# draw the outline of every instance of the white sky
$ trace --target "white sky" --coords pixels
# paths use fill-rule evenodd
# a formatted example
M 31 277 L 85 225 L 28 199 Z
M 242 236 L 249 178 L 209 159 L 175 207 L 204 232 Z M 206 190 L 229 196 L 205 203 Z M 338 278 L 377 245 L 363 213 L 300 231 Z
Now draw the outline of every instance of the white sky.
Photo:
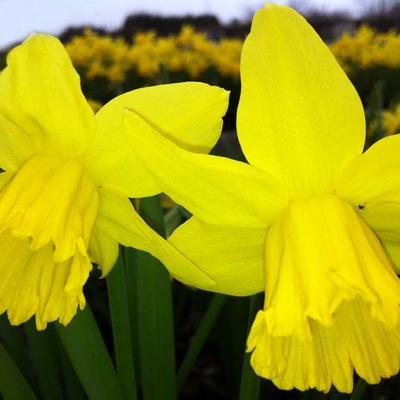
M 264 0 L 169 0 L 165 1 L 159 0 L 116 0 L 0 0 L 0 47 L 7 45 L 22 39 L 32 32 L 60 33 L 64 28 L 73 25 L 91 24 L 109 28 L 116 28 L 122 23 L 127 15 L 137 12 L 153 12 L 165 15 L 199 14 L 207 12 L 215 14 L 225 21 L 234 18 L 243 18 L 263 4 Z M 323 8 L 355 11 L 362 0 L 308 0 L 305 4 L 312 4 Z M 291 2 L 302 5 L 305 1 L 299 0 Z M 277 3 L 288 3 L 284 0 L 271 1 Z

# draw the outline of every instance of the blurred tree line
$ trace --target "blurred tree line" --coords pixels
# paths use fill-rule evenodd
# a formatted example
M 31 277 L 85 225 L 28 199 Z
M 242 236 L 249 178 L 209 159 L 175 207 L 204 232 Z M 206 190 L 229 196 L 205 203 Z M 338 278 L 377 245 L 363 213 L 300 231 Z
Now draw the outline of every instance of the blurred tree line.
M 251 17 L 244 21 L 235 19 L 228 23 L 223 23 L 214 15 L 208 14 L 196 16 L 191 15 L 177 16 L 166 16 L 151 14 L 140 13 L 128 16 L 120 27 L 115 30 L 107 30 L 103 28 L 89 25 L 67 27 L 59 37 L 64 42 L 69 42 L 74 36 L 81 35 L 88 28 L 100 34 L 106 34 L 115 37 L 122 37 L 129 43 L 136 33 L 150 30 L 156 32 L 160 36 L 173 35 L 179 33 L 184 26 L 189 25 L 198 31 L 206 32 L 211 39 L 218 39 L 222 37 L 243 38 L 247 35 L 250 29 Z M 296 9 L 301 12 L 323 39 L 329 42 L 335 39 L 345 30 L 355 30 L 364 23 L 381 32 L 394 28 L 400 31 L 400 0 L 378 0 L 374 1 L 360 0 L 362 12 L 359 16 L 354 16 L 349 13 L 341 11 L 332 11 L 308 6 L 307 2 L 294 0 L 290 4 Z M 4 67 L 4 56 L 15 43 L 0 51 L 0 67 Z M 254 12 L 248 12 L 250 16 Z

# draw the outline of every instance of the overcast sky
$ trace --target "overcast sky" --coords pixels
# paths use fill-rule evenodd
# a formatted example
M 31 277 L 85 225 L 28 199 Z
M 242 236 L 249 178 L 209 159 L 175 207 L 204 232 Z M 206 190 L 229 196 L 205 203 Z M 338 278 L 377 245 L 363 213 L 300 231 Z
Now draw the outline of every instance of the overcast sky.
M 121 24 L 128 14 L 138 12 L 155 12 L 166 15 L 211 13 L 218 15 L 223 20 L 246 17 L 265 2 L 260 0 L 154 0 L 36 0 L 0 0 L 0 48 L 21 39 L 33 32 L 59 33 L 68 26 L 86 24 L 97 25 L 108 28 L 114 28 Z M 361 0 L 307 0 L 306 4 L 314 4 L 323 8 L 349 10 L 355 12 Z M 271 1 L 277 3 L 288 3 L 284 0 Z M 303 4 L 303 0 L 298 0 L 293 3 Z

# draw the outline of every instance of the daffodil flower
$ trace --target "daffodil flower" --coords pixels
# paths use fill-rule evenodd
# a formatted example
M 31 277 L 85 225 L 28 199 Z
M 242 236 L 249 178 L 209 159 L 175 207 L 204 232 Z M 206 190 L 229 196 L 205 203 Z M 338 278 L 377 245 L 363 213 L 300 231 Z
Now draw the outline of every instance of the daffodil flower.
M 238 112 L 238 133 L 240 142 L 249 164 L 218 157 L 189 153 L 162 138 L 156 126 L 151 126 L 133 110 L 125 117 L 125 133 L 133 152 L 152 173 L 163 191 L 188 209 L 194 215 L 171 235 L 170 242 L 216 281 L 215 291 L 244 297 L 265 290 L 265 309 L 258 311 L 247 342 L 253 368 L 257 374 L 273 381 L 280 388 L 305 390 L 312 387 L 327 392 L 333 384 L 341 392 L 352 392 L 354 371 L 369 383 L 375 383 L 398 372 L 400 359 L 400 334 L 399 319 L 400 283 L 394 268 L 400 266 L 400 135 L 381 140 L 362 155 L 365 136 L 365 123 L 362 105 L 357 93 L 327 47 L 307 22 L 291 8 L 267 5 L 255 14 L 250 34 L 244 44 L 241 61 L 242 90 Z M 146 135 L 134 133 L 147 129 Z M 196 287 L 205 288 L 199 281 Z
M 226 92 L 221 89 L 198 83 L 185 83 L 139 89 L 120 96 L 108 103 L 95 115 L 81 92 L 79 79 L 63 46 L 57 39 L 44 35 L 34 35 L 8 54 L 8 66 L 0 73 L 0 166 L 4 172 L 0 174 L 0 313 L 7 311 L 10 322 L 15 325 L 26 321 L 35 314 L 37 329 L 44 329 L 47 323 L 58 319 L 63 324 L 67 324 L 77 311 L 77 307 L 83 308 L 85 304 L 83 289 L 93 263 L 100 265 L 103 277 L 110 271 L 118 254 L 118 243 L 147 251 L 160 259 L 178 279 L 187 279 L 181 272 L 191 270 L 195 278 L 209 286 L 214 282 L 147 226 L 134 210 L 128 198 L 148 196 L 159 191 L 148 172 L 130 152 L 122 134 L 125 107 L 134 107 L 146 120 L 163 127 L 163 136 L 192 151 L 208 151 L 218 139 L 227 102 Z

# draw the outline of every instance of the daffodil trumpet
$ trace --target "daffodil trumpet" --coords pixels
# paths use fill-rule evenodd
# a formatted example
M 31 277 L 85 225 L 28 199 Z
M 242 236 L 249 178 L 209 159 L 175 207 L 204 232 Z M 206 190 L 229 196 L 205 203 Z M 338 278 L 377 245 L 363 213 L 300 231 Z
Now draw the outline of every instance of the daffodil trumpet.
M 216 281 L 213 291 L 245 297 L 265 290 L 264 308 L 258 312 L 247 341 L 247 351 L 251 352 L 251 364 L 258 375 L 271 380 L 281 389 L 316 389 L 326 392 L 334 385 L 340 392 L 352 392 L 354 372 L 371 384 L 398 373 L 400 360 L 400 331 L 399 320 L 400 282 L 396 274 L 400 262 L 400 135 L 384 138 L 362 154 L 365 137 L 365 121 L 362 104 L 354 88 L 328 48 L 304 19 L 290 7 L 267 5 L 256 13 L 241 55 L 241 94 L 237 119 L 239 141 L 249 164 L 213 156 L 190 153 L 167 141 L 159 133 L 160 127 L 148 124 L 133 107 L 125 118 L 125 135 L 133 153 L 153 175 L 162 190 L 194 215 L 176 230 L 168 241 Z M 206 288 L 198 281 L 196 287 Z M 146 135 L 135 134 L 146 130 Z
M 147 226 L 131 205 L 129 198 L 150 196 L 160 191 L 154 179 L 130 152 L 122 134 L 125 107 L 134 107 L 149 121 L 162 127 L 165 138 L 193 151 L 207 152 L 215 143 L 220 133 L 223 115 L 227 106 L 227 94 L 224 90 L 199 83 L 184 83 L 139 89 L 117 97 L 102 108 L 95 115 L 81 92 L 80 81 L 62 44 L 51 36 L 36 34 L 12 50 L 7 57 L 7 67 L 0 73 L 0 166 L 3 171 L 0 175 L 0 313 L 7 312 L 11 324 L 16 325 L 24 322 L 35 315 L 37 329 L 44 329 L 48 322 L 58 320 L 64 325 L 68 324 L 78 309 L 85 306 L 83 287 L 95 262 L 101 269 L 102 276 L 106 276 L 116 261 L 119 243 L 146 251 L 159 258 L 173 275 L 185 281 L 185 271 L 189 270 L 206 285 L 213 286 L 213 280 L 178 252 L 173 246 Z

